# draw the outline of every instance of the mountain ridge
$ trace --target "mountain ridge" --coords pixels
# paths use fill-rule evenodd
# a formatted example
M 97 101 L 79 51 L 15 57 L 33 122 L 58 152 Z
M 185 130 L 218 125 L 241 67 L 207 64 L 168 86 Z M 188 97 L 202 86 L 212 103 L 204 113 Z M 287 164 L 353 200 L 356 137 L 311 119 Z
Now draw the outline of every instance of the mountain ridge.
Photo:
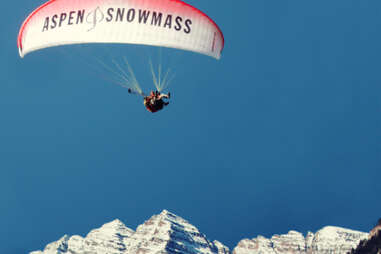
M 29 254 L 155 254 L 172 254 L 176 253 L 193 254 L 287 254 L 295 253 L 302 254 L 337 254 L 346 253 L 357 246 L 360 241 L 367 238 L 369 234 L 362 232 L 339 227 L 329 226 L 324 227 L 315 233 L 309 232 L 305 235 L 294 230 L 290 230 L 287 234 L 273 235 L 270 239 L 259 235 L 255 238 L 242 240 L 231 250 L 222 243 L 216 240 L 212 241 L 210 240 L 194 226 L 184 219 L 164 209 L 160 214 L 153 216 L 137 227 L 135 231 L 124 225 L 124 223 L 117 219 L 105 224 L 99 228 L 91 230 L 85 237 L 74 235 L 73 236 L 65 235 L 58 240 L 47 245 L 43 250 L 33 251 Z

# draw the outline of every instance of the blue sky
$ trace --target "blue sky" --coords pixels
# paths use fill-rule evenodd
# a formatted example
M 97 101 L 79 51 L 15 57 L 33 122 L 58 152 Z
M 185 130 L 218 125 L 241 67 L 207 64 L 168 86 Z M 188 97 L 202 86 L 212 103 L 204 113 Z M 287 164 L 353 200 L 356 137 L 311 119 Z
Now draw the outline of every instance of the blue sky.
M 151 216 L 167 209 L 190 221 L 212 240 L 217 239 L 232 248 L 243 238 L 252 238 L 260 234 L 268 237 L 294 229 L 304 233 L 332 225 L 367 231 L 375 224 L 380 216 L 381 138 L 381 76 L 379 71 L 381 55 L 380 13 L 381 2 L 345 0 L 329 1 L 282 0 L 278 1 L 187 1 L 210 15 L 224 31 L 226 43 L 221 61 L 193 53 L 162 49 L 162 62 L 175 70 L 176 76 L 170 88 L 173 98 L 166 110 L 154 115 L 145 111 L 140 98 L 129 95 L 125 89 L 106 81 L 96 70 L 94 55 L 106 62 L 124 56 L 129 60 L 145 90 L 152 88 L 148 65 L 147 54 L 157 59 L 158 49 L 135 46 L 83 46 L 52 48 L 32 53 L 23 59 L 19 58 L 16 43 L 19 28 L 26 16 L 44 1 L 36 0 L 3 2 L 1 25 L 0 129 L 0 253 L 19 254 L 38 249 L 66 234 L 84 234 L 117 217 L 133 230 Z

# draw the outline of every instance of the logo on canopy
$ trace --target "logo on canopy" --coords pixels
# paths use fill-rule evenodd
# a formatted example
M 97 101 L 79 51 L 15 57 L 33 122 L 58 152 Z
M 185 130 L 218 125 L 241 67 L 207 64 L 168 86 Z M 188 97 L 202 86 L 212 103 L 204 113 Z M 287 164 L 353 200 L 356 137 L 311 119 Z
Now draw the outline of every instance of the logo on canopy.
M 92 25 L 93 26 L 89 29 L 87 30 L 89 31 L 93 30 L 97 25 L 97 24 L 102 22 L 104 20 L 105 16 L 100 7 L 99 6 L 94 10 L 92 11 L 87 14 L 86 21 L 87 23 Z

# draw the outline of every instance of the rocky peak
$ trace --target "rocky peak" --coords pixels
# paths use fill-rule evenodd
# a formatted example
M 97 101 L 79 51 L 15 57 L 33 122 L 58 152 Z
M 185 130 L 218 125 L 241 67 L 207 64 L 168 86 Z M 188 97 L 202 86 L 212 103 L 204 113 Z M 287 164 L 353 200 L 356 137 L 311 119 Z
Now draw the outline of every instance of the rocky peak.
M 120 237 L 124 238 L 128 238 L 130 236 L 134 233 L 134 231 L 126 227 L 120 220 L 117 219 L 115 220 L 105 224 L 101 227 L 98 229 L 93 230 L 88 233 L 87 238 L 89 237 L 92 238 L 96 238 L 102 235 L 104 236 L 117 235 Z
M 146 254 L 151 253 L 172 253 L 221 253 L 228 248 L 217 242 L 217 244 L 209 241 L 204 234 L 200 233 L 198 229 L 182 218 L 164 209 L 159 215 L 155 215 L 138 227 L 135 233 L 130 238 L 128 247 L 129 253 L 142 253 Z
M 356 247 L 361 240 L 367 238 L 368 234 L 361 232 L 353 230 L 338 227 L 328 226 L 320 230 L 316 233 L 311 245 L 311 249 L 317 253 L 335 253 L 339 254 L 344 253 L 351 251 L 351 249 Z M 336 251 L 332 252 L 332 249 Z
M 266 254 L 290 254 L 294 253 L 301 254 L 341 254 L 349 251 L 358 244 L 360 240 L 366 238 L 368 234 L 343 228 L 327 226 L 320 230 L 315 234 L 308 232 L 306 238 L 300 233 L 296 231 L 290 231 L 286 234 L 280 235 L 275 235 L 268 239 L 262 236 L 259 236 L 251 240 L 247 239 L 241 241 L 233 251 L 233 254 L 257 254 L 261 253 Z
M 64 254 L 68 253 L 72 254 L 87 253 L 101 253 L 105 254 L 109 253 L 118 254 L 122 254 L 126 249 L 126 239 L 133 234 L 134 231 L 128 228 L 119 220 L 115 220 L 105 224 L 101 227 L 93 230 L 89 232 L 85 238 L 77 235 L 71 236 L 66 235 L 57 241 L 47 245 L 43 251 L 39 251 L 31 252 L 31 254 Z

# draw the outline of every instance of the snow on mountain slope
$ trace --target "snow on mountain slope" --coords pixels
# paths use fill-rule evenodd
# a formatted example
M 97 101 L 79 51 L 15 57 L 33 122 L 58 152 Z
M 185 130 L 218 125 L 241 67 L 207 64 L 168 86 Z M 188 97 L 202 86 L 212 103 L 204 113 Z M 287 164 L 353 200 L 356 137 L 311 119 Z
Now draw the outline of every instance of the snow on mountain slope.
M 190 254 L 231 254 L 230 250 L 220 242 L 216 241 L 211 241 L 194 226 L 182 218 L 165 210 L 158 215 L 155 215 L 141 225 L 137 227 L 136 232 L 126 227 L 121 221 L 117 220 L 113 221 L 102 226 L 101 228 L 93 230 L 85 237 L 77 236 L 64 236 L 57 241 L 47 245 L 43 251 L 37 251 L 29 253 L 31 254 L 173 254 L 177 253 Z M 234 249 L 233 254 L 345 254 L 358 244 L 361 239 L 366 239 L 369 234 L 342 228 L 329 226 L 320 230 L 315 234 L 309 232 L 305 238 L 301 233 L 294 231 L 290 231 L 286 234 L 272 236 L 270 239 L 260 236 L 251 240 L 245 239 L 239 242 L 238 246 Z
M 44 251 L 39 251 L 31 252 L 31 254 L 55 254 L 68 253 L 72 254 L 77 253 L 86 253 L 120 254 L 125 253 L 126 247 L 126 239 L 133 234 L 134 231 L 126 227 L 120 220 L 115 220 L 111 222 L 103 225 L 101 228 L 90 231 L 86 237 L 84 238 L 80 236 L 76 235 L 70 237 L 66 235 L 57 241 L 49 244 L 45 247 Z
M 199 232 L 197 228 L 190 224 L 185 220 L 165 210 L 161 214 L 153 216 L 143 224 L 137 227 L 136 232 L 126 227 L 123 223 L 118 220 L 106 224 L 100 228 L 92 231 L 84 238 L 77 236 L 70 237 L 66 235 L 56 242 L 47 245 L 43 251 L 38 251 L 32 252 L 29 254 L 133 254 L 158 254 L 185 253 L 194 254 L 198 253 L 203 254 L 220 254 L 229 253 L 229 249 L 225 246 L 217 241 L 212 242 L 207 239 L 205 235 Z
M 165 210 L 160 214 L 152 217 L 142 225 L 138 226 L 136 233 L 131 236 L 127 244 L 128 253 L 142 253 L 146 254 L 161 253 L 219 253 L 219 247 L 214 243 L 209 241 L 206 236 L 199 232 L 197 228 L 190 224 L 185 220 Z
M 309 232 L 305 238 L 302 234 L 295 231 L 291 231 L 286 234 L 280 235 L 275 235 L 270 239 L 259 236 L 251 240 L 247 239 L 240 241 L 237 247 L 233 250 L 233 254 L 295 254 L 344 254 L 348 252 L 353 248 L 356 247 L 360 240 L 367 238 L 368 234 L 362 232 L 336 227 L 328 226 L 320 230 L 315 234 Z
M 368 233 L 365 233 L 357 231 L 330 226 L 327 226 L 320 230 L 316 233 L 311 245 L 311 249 L 318 251 L 319 254 L 344 253 L 351 251 L 351 249 L 356 247 L 360 241 L 360 240 L 368 238 Z M 334 248 L 334 252 L 330 251 Z

